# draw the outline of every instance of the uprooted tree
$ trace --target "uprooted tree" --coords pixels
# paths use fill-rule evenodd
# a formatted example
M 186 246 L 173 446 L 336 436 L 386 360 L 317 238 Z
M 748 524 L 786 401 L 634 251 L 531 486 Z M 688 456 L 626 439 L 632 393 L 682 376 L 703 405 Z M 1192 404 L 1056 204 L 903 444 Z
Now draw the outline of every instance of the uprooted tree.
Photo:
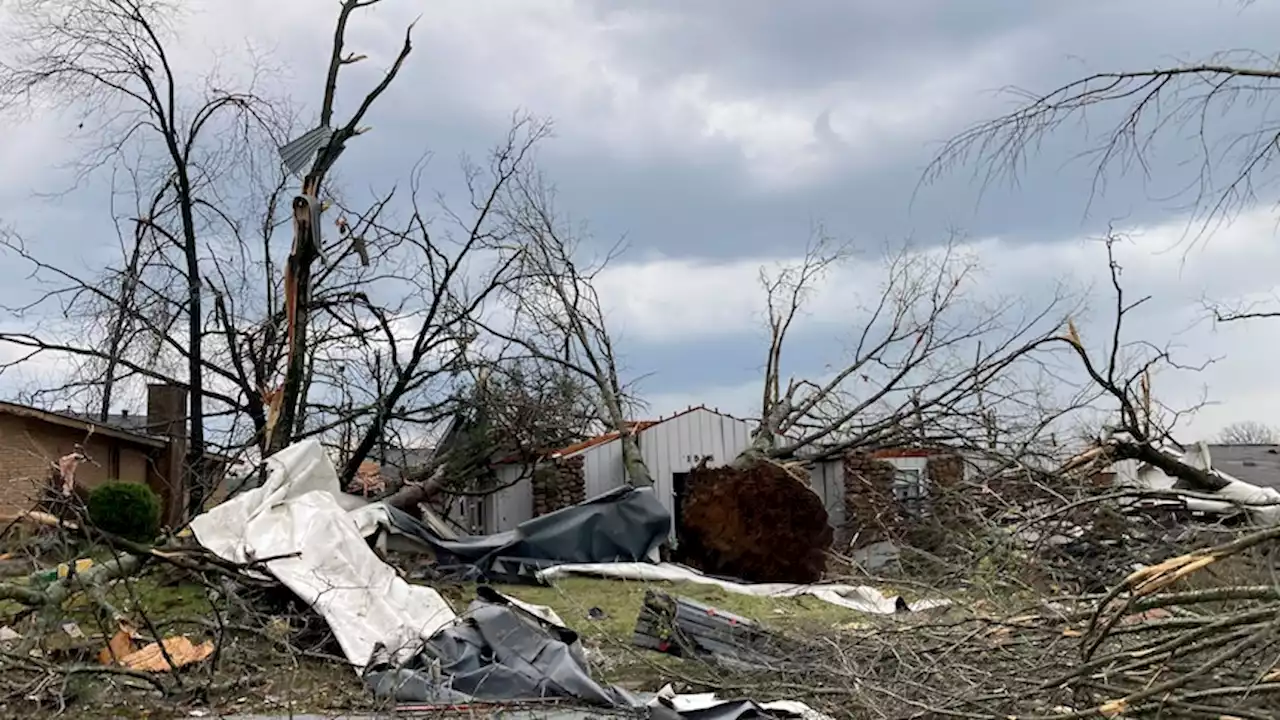
M 741 508 L 736 515 L 719 518 L 693 530 L 698 547 L 714 546 L 711 555 L 735 554 L 740 562 L 767 563 L 782 530 L 775 525 L 767 535 L 753 530 L 757 520 L 782 502 L 783 488 L 792 488 L 789 507 L 799 509 L 786 525 L 795 531 L 785 542 L 796 558 L 808 557 L 810 577 L 821 573 L 823 552 L 831 540 L 825 508 L 809 490 L 806 464 L 884 448 L 971 444 L 1010 463 L 1022 460 L 1057 418 L 1079 403 L 1079 397 L 1055 406 L 1027 402 L 1038 365 L 1034 353 L 1052 338 L 1068 309 L 1068 296 L 1059 293 L 1038 307 L 996 295 L 982 297 L 976 260 L 950 242 L 938 248 L 895 250 L 864 280 L 875 285 L 874 295 L 854 310 L 858 319 L 849 326 L 851 351 L 821 377 L 786 377 L 785 350 L 806 304 L 831 272 L 852 270 L 850 249 L 819 234 L 798 262 L 762 272 L 768 336 L 759 426 L 749 447 L 711 481 L 694 487 L 688 506 L 730 505 Z M 848 287 L 864 277 L 839 277 L 839 286 Z M 762 492 L 761 482 L 776 490 Z M 710 556 L 702 564 L 719 562 Z

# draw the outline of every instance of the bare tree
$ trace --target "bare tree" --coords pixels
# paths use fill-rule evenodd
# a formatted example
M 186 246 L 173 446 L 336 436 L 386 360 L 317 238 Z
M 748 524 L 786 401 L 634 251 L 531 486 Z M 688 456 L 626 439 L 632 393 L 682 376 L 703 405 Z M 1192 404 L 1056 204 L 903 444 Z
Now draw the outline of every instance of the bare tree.
M 771 274 L 761 267 L 759 280 L 765 292 L 769 340 L 760 410 L 761 424 L 745 457 L 752 458 L 777 449 L 778 435 L 792 408 L 787 398 L 794 397 L 797 381 L 791 379 L 784 395 L 781 384 L 784 341 L 806 302 L 828 270 L 849 257 L 849 247 L 834 244 L 819 228 L 800 262 L 793 265 L 784 265 Z
M 1240 421 L 1228 425 L 1221 430 L 1217 438 L 1218 443 L 1233 445 L 1270 445 L 1280 443 L 1280 432 L 1274 427 L 1258 421 Z
M 341 68 L 364 59 L 364 55 L 344 54 L 346 27 L 354 10 L 374 6 L 382 0 L 343 0 L 340 9 L 323 94 L 318 128 L 285 151 L 286 156 L 310 149 L 315 142 L 320 142 L 302 184 L 301 194 L 293 198 L 294 244 L 285 269 L 284 303 L 286 308 L 288 347 L 285 377 L 278 394 L 279 406 L 277 421 L 268 424 L 268 447 L 272 452 L 281 449 L 294 440 L 299 401 L 302 396 L 307 364 L 307 333 L 312 311 L 311 303 L 313 267 L 322 251 L 320 221 L 323 209 L 321 193 L 323 181 L 351 139 L 365 131 L 361 124 L 371 107 L 393 82 L 411 51 L 412 25 L 407 29 L 402 45 L 392 64 L 380 82 L 365 96 L 346 122 L 334 128 L 336 92 Z M 277 423 L 284 432 L 273 432 Z
M 0 69 L 0 106 L 10 111 L 47 102 L 78 113 L 81 127 L 88 125 L 104 140 L 83 160 L 82 171 L 89 172 L 143 145 L 161 148 L 149 169 L 154 188 L 153 214 L 136 218 L 179 256 L 185 290 L 177 308 L 186 319 L 185 350 L 190 413 L 187 466 L 197 491 L 202 485 L 205 448 L 204 288 L 202 281 L 200 237 L 220 221 L 208 194 L 228 156 L 225 138 L 252 133 L 272 123 L 269 103 L 260 98 L 251 83 L 245 91 L 225 91 L 211 83 L 194 98 L 165 46 L 172 38 L 170 16 L 176 7 L 161 0 L 89 0 L 69 5 L 51 0 L 22 0 L 12 5 L 8 40 L 14 59 Z M 116 301 L 131 301 L 137 281 L 127 269 L 117 290 Z M 113 336 L 122 334 L 119 322 Z
M 930 164 L 923 179 L 926 183 L 959 165 L 972 163 L 983 184 L 1014 177 L 1046 138 L 1069 127 L 1087 127 L 1091 134 L 1080 156 L 1093 164 L 1094 173 L 1089 199 L 1104 191 L 1107 180 L 1116 174 L 1139 173 L 1143 178 L 1168 174 L 1155 170 L 1156 154 L 1163 141 L 1181 142 L 1179 150 L 1192 156 L 1178 163 L 1197 175 L 1172 196 L 1190 208 L 1195 241 L 1204 239 L 1211 231 L 1257 201 L 1274 201 L 1274 178 L 1271 171 L 1280 149 L 1280 123 L 1271 101 L 1280 87 L 1280 69 L 1273 55 L 1251 50 L 1231 50 L 1177 64 L 1126 71 L 1095 72 L 1048 90 L 1012 89 L 1021 106 L 1011 113 L 973 125 L 948 141 Z M 1213 315 L 1221 321 L 1280 316 L 1280 312 L 1265 303 L 1209 303 Z M 1116 121 L 1098 123 L 1111 112 Z
M 1066 333 L 1057 337 L 1065 343 L 1077 358 L 1088 380 L 1103 391 L 1105 400 L 1116 412 L 1094 441 L 1094 447 L 1068 462 L 1064 469 L 1072 469 L 1090 462 L 1108 463 L 1114 460 L 1136 460 L 1152 466 L 1200 491 L 1213 492 L 1226 487 L 1227 481 L 1214 473 L 1185 463 L 1163 450 L 1180 448 L 1172 434 L 1178 421 L 1196 408 L 1174 408 L 1162 403 L 1152 390 L 1153 375 L 1159 369 L 1193 371 L 1202 370 L 1210 361 L 1197 365 L 1187 365 L 1177 361 L 1167 346 L 1162 347 L 1146 341 L 1127 340 L 1124 336 L 1125 323 L 1135 309 L 1151 299 L 1149 295 L 1131 299 L 1126 293 L 1120 280 L 1121 268 L 1114 255 L 1115 235 L 1105 238 L 1114 303 L 1113 323 L 1106 344 L 1099 353 L 1090 350 L 1072 322 L 1068 322 Z
M 925 251 L 904 248 L 887 254 L 877 290 L 870 303 L 856 310 L 859 320 L 852 330 L 851 350 L 826 378 L 792 378 L 783 386 L 781 361 L 788 334 L 814 284 L 848 258 L 847 250 L 820 237 L 798 263 L 762 277 L 768 308 L 769 343 L 761 424 L 751 447 L 738 461 L 745 464 L 758 457 L 837 457 L 855 449 L 871 449 L 892 445 L 953 441 L 971 435 L 974 428 L 991 428 L 995 403 L 1006 411 L 1019 403 L 1019 390 L 1006 384 L 1024 366 L 1039 367 L 1032 355 L 1047 343 L 1069 309 L 1069 295 L 1062 289 L 1041 306 L 1031 307 L 1012 298 L 978 299 L 976 261 L 953 243 Z M 1038 431 L 1044 424 L 1039 417 L 1032 427 Z
M 395 408 L 436 378 L 455 377 L 478 362 L 472 346 L 481 333 L 475 318 L 481 317 L 486 302 L 500 291 L 515 266 L 515 257 L 503 257 L 499 244 L 506 228 L 496 208 L 501 195 L 523 174 L 529 172 L 529 155 L 548 130 L 545 124 L 529 119 L 520 119 L 492 154 L 487 168 L 466 166 L 470 212 L 466 216 L 444 208 L 451 225 L 460 231 L 455 235 L 446 230 L 434 232 L 422 208 L 418 207 L 416 186 L 412 195 L 412 212 L 404 228 L 395 232 L 417 251 L 411 257 L 417 271 L 405 277 L 414 290 L 406 298 L 419 298 L 422 306 L 396 312 L 407 332 L 398 337 L 391 323 L 392 313 L 369 302 L 362 310 L 376 320 L 387 349 L 388 378 L 384 392 L 370 403 L 373 410 L 365 420 L 362 438 L 352 451 L 344 474 L 349 478 L 374 446 L 388 424 L 399 413 Z M 441 416 L 454 412 L 451 403 L 433 403 Z
M 507 223 L 512 238 L 506 249 L 513 263 L 514 275 L 506 285 L 509 314 L 505 328 L 491 321 L 486 328 L 495 338 L 524 350 L 531 359 L 561 367 L 589 384 L 604 424 L 619 434 L 626 477 L 637 487 L 650 487 L 654 482 L 640 452 L 635 425 L 630 416 L 629 390 L 619 378 L 617 353 L 605 319 L 605 311 L 594 283 L 616 252 L 616 248 L 597 263 L 582 263 L 578 257 L 584 248 L 580 238 L 555 209 L 555 192 L 537 172 L 516 177 L 500 200 L 499 211 Z

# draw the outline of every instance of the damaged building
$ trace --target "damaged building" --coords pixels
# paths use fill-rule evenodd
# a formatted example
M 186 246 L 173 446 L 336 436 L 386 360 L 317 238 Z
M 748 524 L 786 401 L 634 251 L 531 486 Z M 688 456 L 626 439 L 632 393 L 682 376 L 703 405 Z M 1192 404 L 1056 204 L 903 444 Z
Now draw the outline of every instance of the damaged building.
M 499 492 L 466 502 L 470 524 L 489 534 L 511 530 L 521 523 L 626 485 L 620 434 L 612 431 L 546 454 L 534 467 L 513 460 L 496 464 Z M 809 472 L 811 489 L 822 499 L 838 542 L 852 539 L 849 520 L 865 525 L 870 507 L 884 508 L 887 500 L 904 515 L 927 505 L 930 485 L 951 480 L 952 476 L 967 477 L 978 471 L 976 459 L 949 448 L 882 449 L 870 456 L 857 455 L 814 463 Z M 654 493 L 680 527 L 681 502 L 691 470 L 704 460 L 710 467 L 730 463 L 749 446 L 756 423 L 697 405 L 667 417 L 633 423 L 642 456 L 654 480 Z

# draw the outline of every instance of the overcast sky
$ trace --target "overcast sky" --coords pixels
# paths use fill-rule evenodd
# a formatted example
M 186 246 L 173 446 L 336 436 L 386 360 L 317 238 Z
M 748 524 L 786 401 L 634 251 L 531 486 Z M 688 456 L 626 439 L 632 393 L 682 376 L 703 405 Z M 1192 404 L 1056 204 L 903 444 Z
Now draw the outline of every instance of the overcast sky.
M 1189 252 L 1179 243 L 1188 225 L 1181 206 L 1159 197 L 1178 174 L 1186 147 L 1164 146 L 1152 179 L 1116 178 L 1090 203 L 1091 167 L 1070 158 L 1084 147 L 1081 131 L 1068 127 L 1031 158 L 1016 187 L 979 188 L 970 166 L 915 191 L 923 170 L 941 142 L 971 123 L 1010 109 L 1010 99 L 996 91 L 1011 85 L 1044 90 L 1089 71 L 1150 67 L 1240 46 L 1267 51 L 1280 26 L 1280 7 L 1259 4 L 1242 11 L 1234 0 L 1147 0 L 1032 3 L 1015 0 L 856 2 L 829 0 L 653 0 L 637 3 L 579 0 L 388 0 L 354 20 L 348 45 L 371 57 L 343 77 L 353 87 L 373 81 L 394 52 L 405 25 L 420 14 L 408 68 L 367 119 L 373 130 L 352 143 L 340 162 L 341 178 L 350 185 L 389 185 L 429 150 L 443 191 L 458 153 L 480 154 L 504 134 L 514 110 L 553 118 L 557 136 L 542 149 L 542 165 L 561 190 L 560 202 L 604 244 L 626 237 L 629 249 L 602 282 L 619 346 L 655 416 L 701 402 L 746 415 L 755 412 L 764 347 L 756 279 L 758 267 L 802 253 L 814 223 L 862 248 L 867 264 L 888 244 L 934 245 L 959 230 L 983 260 L 990 286 L 1035 299 L 1068 275 L 1083 286 L 1102 277 L 1106 260 L 1094 239 L 1114 224 L 1134 238 L 1120 250 L 1128 291 L 1154 297 L 1129 330 L 1131 337 L 1178 345 L 1185 362 L 1216 361 L 1202 374 L 1162 377 L 1155 390 L 1168 403 L 1190 402 L 1204 391 L 1212 403 L 1190 423 L 1183 439 L 1194 439 L 1236 419 L 1280 424 L 1280 383 L 1269 373 L 1280 350 L 1280 322 L 1216 328 L 1204 320 L 1200 299 L 1265 296 L 1273 291 L 1280 262 L 1271 197 Z M 252 47 L 279 68 L 294 100 L 315 112 L 337 3 L 312 0 L 188 0 L 176 62 L 195 78 L 215 56 L 232 75 Z M 8 129 L 0 145 L 0 220 L 62 257 L 91 256 L 113 240 L 100 194 L 74 193 L 52 202 L 33 195 L 67 185 L 61 165 L 79 150 L 60 120 L 38 116 Z M 815 376 L 835 360 L 849 328 L 844 294 L 865 268 L 835 275 L 792 343 L 790 373 Z M 1086 340 L 1097 336 L 1107 300 L 1099 294 L 1096 314 L 1081 320 Z M 4 298 L 24 290 L 22 273 L 2 268 Z M 1245 121 L 1266 109 L 1244 108 Z

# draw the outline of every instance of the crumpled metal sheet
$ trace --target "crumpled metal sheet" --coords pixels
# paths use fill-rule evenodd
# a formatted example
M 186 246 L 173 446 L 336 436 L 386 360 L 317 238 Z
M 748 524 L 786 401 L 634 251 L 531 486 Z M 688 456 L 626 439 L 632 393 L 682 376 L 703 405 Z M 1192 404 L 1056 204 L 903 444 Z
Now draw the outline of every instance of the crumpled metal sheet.
M 279 148 L 279 153 L 286 168 L 294 175 L 301 175 L 307 168 L 315 154 L 330 143 L 333 133 L 332 127 L 320 126 L 291 141 L 285 145 Z
M 536 570 L 562 564 L 656 561 L 658 547 L 670 534 L 671 516 L 649 488 L 640 489 L 624 486 L 581 503 L 522 523 L 512 531 L 486 536 L 472 536 L 446 540 L 407 514 L 388 507 L 377 521 L 387 523 L 387 530 L 398 536 L 397 549 L 405 549 L 407 543 L 433 553 L 441 566 L 455 565 L 466 566 L 478 577 L 526 578 L 531 581 Z
M 621 688 L 602 686 L 590 677 L 576 632 L 547 621 L 504 599 L 500 594 L 480 588 L 482 596 L 472 603 L 459 622 L 444 628 L 427 640 L 420 652 L 404 664 L 395 667 L 388 657 L 375 655 L 363 677 L 375 696 L 400 702 L 459 703 L 470 701 L 513 701 L 567 698 L 598 707 L 639 707 L 641 702 Z
M 619 687 L 597 683 L 589 674 L 577 633 L 526 611 L 506 597 L 483 586 L 477 590 L 479 596 L 459 622 L 436 633 L 409 662 L 395 667 L 387 657 L 375 657 L 363 675 L 367 686 L 381 699 L 404 703 L 442 705 L 502 702 L 517 703 L 558 698 L 580 705 L 630 716 L 660 719 L 730 720 L 795 716 L 807 720 L 831 720 L 800 702 L 790 701 L 760 703 L 747 699 L 722 700 L 712 694 L 678 695 L 668 686 L 654 696 L 637 696 Z M 561 714 L 567 718 L 599 716 L 565 708 Z

